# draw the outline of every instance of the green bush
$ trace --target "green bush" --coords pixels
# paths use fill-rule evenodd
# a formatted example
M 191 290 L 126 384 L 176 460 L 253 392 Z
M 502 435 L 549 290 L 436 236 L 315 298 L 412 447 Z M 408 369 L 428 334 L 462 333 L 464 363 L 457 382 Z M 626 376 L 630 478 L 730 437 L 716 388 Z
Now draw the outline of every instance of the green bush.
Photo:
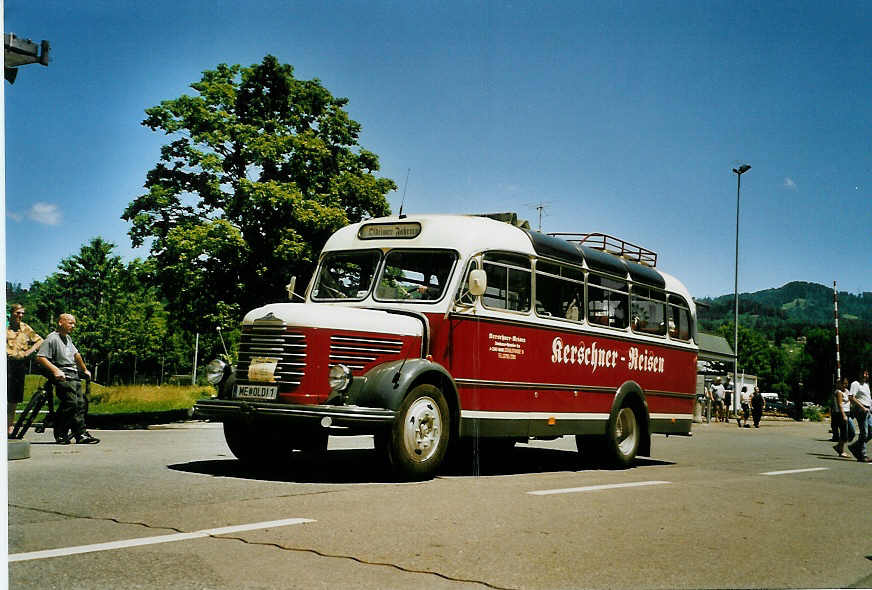
M 89 399 L 90 403 L 89 414 L 111 414 L 166 411 L 184 409 L 191 409 L 197 400 L 215 396 L 215 389 L 211 385 L 183 386 L 164 385 L 160 386 L 139 385 L 106 387 L 96 384 L 91 384 Z M 26 375 L 24 402 L 45 382 L 45 378 L 37 375 Z
M 812 422 L 819 422 L 823 420 L 823 416 L 822 409 L 818 406 L 807 406 L 809 407 L 804 407 L 803 412 L 804 418 Z

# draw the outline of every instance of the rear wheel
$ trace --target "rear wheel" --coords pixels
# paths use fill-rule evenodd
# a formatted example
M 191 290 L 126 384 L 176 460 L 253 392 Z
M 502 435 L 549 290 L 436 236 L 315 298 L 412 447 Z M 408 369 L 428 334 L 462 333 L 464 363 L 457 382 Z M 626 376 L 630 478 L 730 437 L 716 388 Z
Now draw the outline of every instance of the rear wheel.
M 579 453 L 585 461 L 600 462 L 608 466 L 623 468 L 630 466 L 635 459 L 643 434 L 637 414 L 630 405 L 623 405 L 612 420 L 608 422 L 606 435 L 576 435 L 576 443 Z
M 425 479 L 431 477 L 444 459 L 449 440 L 450 422 L 448 407 L 442 392 L 433 385 L 423 384 L 414 388 L 404 400 L 399 409 L 388 439 L 384 441 L 390 463 L 403 476 L 414 479 Z
M 627 467 L 631 465 L 635 458 L 638 450 L 642 434 L 637 415 L 632 407 L 626 405 L 621 407 L 614 419 L 610 420 L 605 443 L 605 448 L 609 462 L 619 467 Z

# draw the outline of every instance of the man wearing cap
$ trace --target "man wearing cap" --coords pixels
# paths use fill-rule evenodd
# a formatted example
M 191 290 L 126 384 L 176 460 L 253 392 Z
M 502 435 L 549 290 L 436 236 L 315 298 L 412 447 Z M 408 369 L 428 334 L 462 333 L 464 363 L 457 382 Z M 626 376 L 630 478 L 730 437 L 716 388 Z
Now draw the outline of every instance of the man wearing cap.
M 82 357 L 70 338 L 70 333 L 75 329 L 76 318 L 68 313 L 59 315 L 57 330 L 51 333 L 42 344 L 36 358 L 51 376 L 59 402 L 59 406 L 56 412 L 55 431 L 55 439 L 62 444 L 67 444 L 75 437 L 77 444 L 95 444 L 101 441 L 91 436 L 85 429 L 85 409 L 84 392 L 79 373 L 90 379 L 92 375 L 87 368 Z

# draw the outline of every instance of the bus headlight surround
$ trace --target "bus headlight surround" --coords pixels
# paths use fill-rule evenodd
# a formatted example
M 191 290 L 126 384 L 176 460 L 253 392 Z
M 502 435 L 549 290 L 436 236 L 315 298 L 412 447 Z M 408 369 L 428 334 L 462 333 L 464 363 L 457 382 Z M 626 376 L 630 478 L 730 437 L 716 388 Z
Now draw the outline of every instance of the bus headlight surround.
M 205 369 L 207 381 L 212 385 L 216 385 L 221 382 L 225 375 L 226 363 L 220 359 L 215 359 L 208 363 Z
M 340 392 L 343 392 L 349 388 L 352 380 L 352 376 L 351 369 L 345 365 L 341 364 L 337 364 L 330 368 L 328 374 L 328 383 L 332 390 Z

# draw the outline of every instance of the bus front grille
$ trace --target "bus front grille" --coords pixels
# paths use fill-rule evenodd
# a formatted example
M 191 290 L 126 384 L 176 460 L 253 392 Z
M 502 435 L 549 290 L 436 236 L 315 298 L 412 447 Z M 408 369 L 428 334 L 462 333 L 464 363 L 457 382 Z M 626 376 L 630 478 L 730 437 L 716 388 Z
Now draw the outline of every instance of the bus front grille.
M 300 384 L 304 376 L 306 361 L 306 339 L 303 333 L 288 333 L 284 326 L 259 326 L 255 324 L 250 331 L 243 332 L 239 347 L 239 359 L 237 365 L 237 378 L 241 380 L 248 380 L 248 372 L 252 359 L 259 358 L 277 359 L 277 364 L 275 372 L 275 380 L 282 384 L 296 386 Z
M 329 365 L 342 364 L 348 366 L 353 372 L 358 373 L 368 366 L 376 362 L 383 362 L 400 357 L 404 343 L 397 339 L 366 337 L 340 336 L 331 336 Z

